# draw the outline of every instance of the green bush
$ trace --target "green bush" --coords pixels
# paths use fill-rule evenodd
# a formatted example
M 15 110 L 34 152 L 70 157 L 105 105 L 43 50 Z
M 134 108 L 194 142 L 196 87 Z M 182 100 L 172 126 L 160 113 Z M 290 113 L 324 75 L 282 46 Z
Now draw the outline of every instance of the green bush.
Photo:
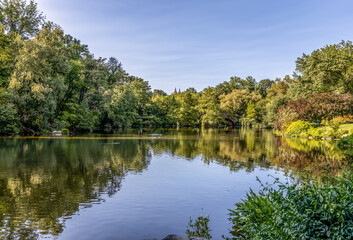
M 304 121 L 299 120 L 290 124 L 285 133 L 288 136 L 306 136 L 307 131 L 310 129 L 310 124 L 308 122 L 304 122 Z
M 349 132 L 346 130 L 340 130 L 340 124 L 336 122 L 330 121 L 329 123 L 329 127 L 330 127 L 327 133 L 327 136 L 334 139 L 338 139 L 342 137 L 342 135 L 346 134 L 347 133 Z
M 337 142 L 337 146 L 341 148 L 353 147 L 353 135 L 348 135 L 350 136 L 342 138 Z
M 319 128 L 316 128 L 310 127 L 307 132 L 308 137 L 311 137 L 317 139 L 324 137 L 323 130 Z
M 331 182 L 323 185 L 315 184 L 296 185 L 280 184 L 276 181 L 274 186 L 263 186 L 263 189 L 257 194 L 251 191 L 242 202 L 236 204 L 236 210 L 230 210 L 230 219 L 233 225 L 233 229 L 230 233 L 237 239 L 353 239 L 353 175 L 347 172 L 345 176 L 340 178 L 336 178 Z
M 69 134 L 69 130 L 65 128 L 64 128 L 60 130 L 63 132 L 61 133 L 65 134 Z

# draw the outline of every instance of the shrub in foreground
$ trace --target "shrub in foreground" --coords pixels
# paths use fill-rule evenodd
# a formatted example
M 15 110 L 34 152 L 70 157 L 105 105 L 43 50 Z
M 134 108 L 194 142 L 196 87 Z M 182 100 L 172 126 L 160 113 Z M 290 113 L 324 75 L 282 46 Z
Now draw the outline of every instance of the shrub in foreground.
M 230 210 L 230 219 L 234 227 L 231 232 L 235 239 L 353 239 L 353 175 L 347 172 L 344 177 L 334 179 L 334 182 L 328 183 L 324 185 L 315 184 L 293 185 L 276 183 L 275 187 L 269 186 L 264 186 L 263 190 L 257 194 L 252 191 L 250 191 L 242 202 L 236 204 L 236 210 Z

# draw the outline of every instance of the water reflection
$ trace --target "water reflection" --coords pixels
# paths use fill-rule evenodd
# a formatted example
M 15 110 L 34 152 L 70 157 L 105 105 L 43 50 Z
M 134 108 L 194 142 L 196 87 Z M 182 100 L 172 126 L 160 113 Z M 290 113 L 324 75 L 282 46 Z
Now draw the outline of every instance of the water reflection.
M 122 178 L 129 172 L 139 172 L 147 167 L 151 158 L 150 150 L 147 141 L 124 141 L 117 145 L 108 140 L 80 140 L 58 139 L 15 139 L 13 140 L 2 140 L 0 151 L 1 156 L 0 165 L 0 213 L 1 235 L 9 239 L 23 239 L 36 238 L 40 234 L 56 235 L 63 231 L 66 217 L 70 217 L 81 207 L 91 207 L 93 203 L 102 202 L 101 194 L 113 195 L 120 189 Z
M 8 239 L 35 239 L 43 235 L 55 236 L 62 232 L 66 221 L 82 208 L 90 207 L 95 203 L 102 203 L 106 197 L 116 194 L 122 186 L 122 181 L 127 174 L 136 174 L 146 170 L 154 155 L 168 154 L 172 157 L 177 156 L 192 161 L 200 156 L 205 164 L 216 163 L 226 166 L 232 171 L 244 170 L 251 172 L 257 167 L 282 169 L 299 177 L 310 177 L 320 180 L 327 175 L 335 175 L 340 174 L 342 168 L 349 169 L 351 165 L 350 161 L 344 153 L 340 152 L 333 142 L 297 139 L 288 139 L 274 136 L 271 131 L 251 130 L 244 129 L 231 131 L 217 130 L 203 130 L 195 129 L 179 131 L 162 129 L 145 132 L 141 135 L 136 135 L 133 131 L 123 135 L 103 135 L 85 136 L 77 138 L 43 139 L 28 138 L 0 139 L 0 222 L 1 228 L 0 237 Z

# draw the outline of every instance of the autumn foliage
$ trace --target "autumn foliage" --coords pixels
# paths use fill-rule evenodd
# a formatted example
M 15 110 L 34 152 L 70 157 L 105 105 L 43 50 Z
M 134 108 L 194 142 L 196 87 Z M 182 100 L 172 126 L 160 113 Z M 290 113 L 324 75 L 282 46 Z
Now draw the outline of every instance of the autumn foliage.
M 277 115 L 276 123 L 273 125 L 277 128 L 282 128 L 281 126 L 287 122 L 285 118 L 291 118 L 290 121 L 300 120 L 304 121 L 319 122 L 325 119 L 329 119 L 330 120 L 338 117 L 342 118 L 352 113 L 353 107 L 353 95 L 348 93 L 348 94 L 321 93 L 312 95 L 307 99 L 302 98 L 288 102 L 288 104 L 283 106 L 279 108 Z M 292 113 L 291 116 L 286 116 L 289 109 Z

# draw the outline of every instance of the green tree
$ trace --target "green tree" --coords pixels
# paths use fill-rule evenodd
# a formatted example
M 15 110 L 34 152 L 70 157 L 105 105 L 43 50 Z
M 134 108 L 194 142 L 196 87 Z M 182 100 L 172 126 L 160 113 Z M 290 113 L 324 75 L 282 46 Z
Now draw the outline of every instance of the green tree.
M 175 98 L 178 103 L 179 107 L 175 110 L 176 115 L 180 123 L 184 125 L 194 125 L 198 123 L 198 111 L 197 107 L 198 101 L 198 94 L 194 93 L 186 92 L 175 95 Z
M 241 118 L 246 112 L 247 105 L 250 100 L 254 103 L 258 102 L 261 98 L 261 96 L 247 90 L 236 90 L 238 89 L 234 90 L 229 94 L 224 94 L 220 96 L 220 108 L 222 112 L 229 114 L 234 117 Z
M 4 88 L 0 88 L 0 134 L 3 135 L 7 135 L 19 133 L 20 127 L 20 119 L 18 115 L 17 116 L 16 108 L 13 102 L 13 99 L 10 93 L 7 92 Z
M 120 85 L 115 87 L 112 91 L 111 101 L 106 105 L 107 112 L 110 123 L 110 127 L 114 128 L 118 128 L 129 127 L 136 121 L 139 115 L 138 112 L 138 96 L 136 96 L 129 83 L 124 85 Z
M 344 94 L 348 92 L 353 93 L 353 45 L 351 41 L 343 41 L 338 44 L 328 45 L 320 49 L 313 51 L 310 55 L 302 54 L 304 55 L 296 60 L 296 69 L 301 78 L 298 79 L 296 84 L 312 84 L 311 90 L 310 94 L 317 93 L 332 92 L 340 94 Z M 296 88 L 300 89 L 302 88 L 298 87 Z
M 200 97 L 198 106 L 201 117 L 201 121 L 203 125 L 208 124 L 213 125 L 221 123 L 225 122 L 224 121 L 224 120 L 221 116 L 221 112 L 219 104 L 219 101 L 217 97 L 216 90 L 215 88 L 208 87 L 203 90 Z
M 264 99 L 267 95 L 267 91 L 270 89 L 271 85 L 275 82 L 269 79 L 264 79 L 260 81 L 256 86 L 255 90 L 256 94 L 258 94 L 262 96 Z
M 11 69 L 10 62 L 11 64 L 10 45 L 10 41 L 6 35 L 4 34 L 3 29 L 0 29 L 0 87 L 7 87 L 11 73 Z
M 44 22 L 44 17 L 42 13 L 37 9 L 37 4 L 35 1 L 31 0 L 29 2 L 25 0 L 0 0 L 0 22 L 5 28 L 5 33 L 9 35 L 13 38 L 18 34 L 23 39 L 28 39 L 35 36 L 38 32 L 39 34 L 40 27 Z
M 64 96 L 67 86 L 65 86 L 64 75 L 68 68 L 66 60 L 62 53 L 63 43 L 63 31 L 56 26 L 48 25 L 33 39 L 25 42 L 18 38 L 16 40 L 18 45 L 22 45 L 15 60 L 14 70 L 11 76 L 9 87 L 14 94 L 16 103 L 23 127 L 31 132 L 38 131 L 48 128 L 48 122 L 52 121 L 56 110 L 57 104 Z
M 257 115 L 257 114 L 256 110 L 255 105 L 252 101 L 253 100 L 250 100 L 247 105 L 246 113 L 246 117 L 250 119 L 256 119 Z

